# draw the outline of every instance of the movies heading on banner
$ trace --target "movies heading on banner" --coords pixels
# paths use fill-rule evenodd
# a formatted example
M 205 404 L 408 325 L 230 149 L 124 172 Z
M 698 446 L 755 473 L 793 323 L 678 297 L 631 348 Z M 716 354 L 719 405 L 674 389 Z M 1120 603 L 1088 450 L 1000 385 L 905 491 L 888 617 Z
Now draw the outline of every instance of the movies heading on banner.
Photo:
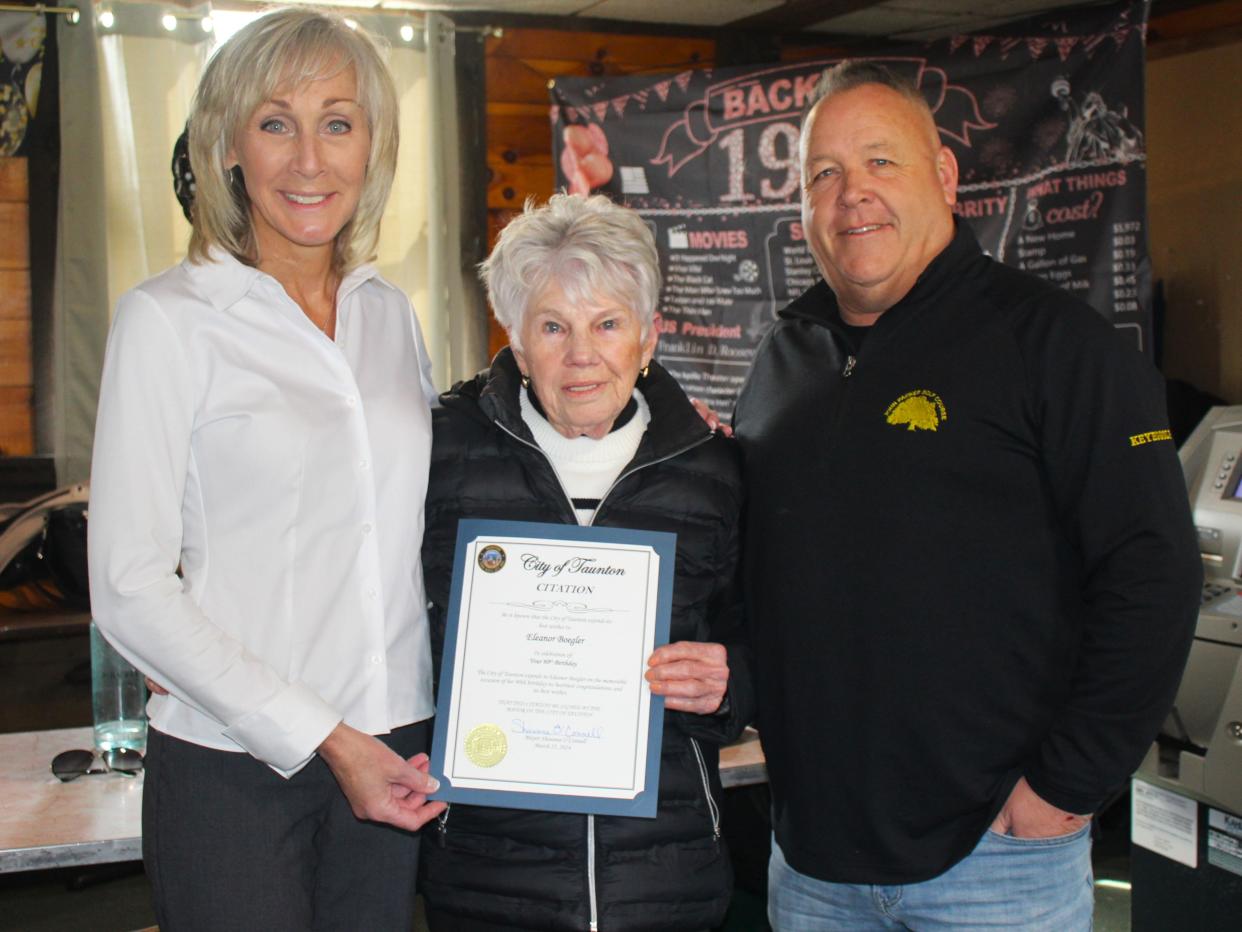
M 551 93 L 554 149 L 560 185 L 573 192 L 600 191 L 637 209 L 656 234 L 664 277 L 659 358 L 687 390 L 729 414 L 756 347 L 778 310 L 819 279 L 804 240 L 800 212 L 799 122 L 820 73 L 840 59 L 825 58 L 794 63 L 640 76 L 557 80 Z M 981 34 L 948 37 L 921 45 L 856 52 L 853 56 L 880 61 L 909 78 L 927 96 L 944 144 L 952 149 L 961 168 L 956 210 L 992 256 L 1055 282 L 1090 303 L 1144 351 L 1150 351 L 1151 288 L 1145 229 L 1146 198 L 1143 79 L 1146 2 L 1061 11 Z

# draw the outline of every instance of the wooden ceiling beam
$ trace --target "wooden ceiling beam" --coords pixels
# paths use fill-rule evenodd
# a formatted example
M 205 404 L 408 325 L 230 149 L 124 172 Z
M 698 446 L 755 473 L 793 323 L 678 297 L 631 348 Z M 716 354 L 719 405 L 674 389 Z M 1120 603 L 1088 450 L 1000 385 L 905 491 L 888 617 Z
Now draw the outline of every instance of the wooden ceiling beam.
M 793 32 L 805 29 L 835 17 L 877 5 L 883 0 L 786 0 L 782 5 L 737 19 L 724 24 L 728 28 L 762 29 L 777 32 Z
M 1149 43 L 1183 38 L 1197 34 L 1235 27 L 1242 23 L 1242 0 L 1224 0 L 1224 2 L 1202 3 L 1170 10 L 1164 4 L 1156 4 L 1149 19 L 1148 38 Z
M 1179 7 L 1170 11 L 1168 4 L 1157 3 L 1149 20 L 1147 35 L 1147 58 L 1151 60 L 1242 42 L 1242 0 L 1226 0 Z

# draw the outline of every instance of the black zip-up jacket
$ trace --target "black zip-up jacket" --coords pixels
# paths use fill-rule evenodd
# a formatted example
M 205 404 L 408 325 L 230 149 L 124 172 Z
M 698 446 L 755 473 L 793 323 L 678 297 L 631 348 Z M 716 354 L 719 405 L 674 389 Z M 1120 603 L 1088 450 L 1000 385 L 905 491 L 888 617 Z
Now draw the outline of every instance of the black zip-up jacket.
M 732 874 L 719 827 L 718 745 L 734 739 L 754 715 L 751 665 L 741 641 L 740 601 L 734 579 L 739 556 L 738 524 L 742 507 L 740 465 L 736 445 L 707 429 L 671 376 L 655 363 L 639 385 L 652 416 L 636 454 L 599 506 L 593 524 L 677 533 L 677 547 L 670 640 L 719 641 L 728 647 L 730 675 L 726 712 L 708 716 L 666 712 L 657 819 L 606 817 L 455 805 L 424 833 L 422 890 L 432 909 L 512 928 L 588 930 L 594 913 L 600 931 L 704 929 L 720 924 L 731 894 Z M 437 670 L 443 642 L 457 523 L 461 517 L 577 523 L 576 515 L 546 455 L 537 447 L 519 412 L 519 369 L 505 348 L 488 371 L 444 394 L 433 416 L 434 442 L 426 509 L 423 560 Z
M 753 623 L 761 733 L 773 792 L 775 836 L 793 869 L 824 881 L 901 885 L 931 879 L 971 852 L 1022 775 L 1040 797 L 1071 813 L 1092 813 L 1120 788 L 1140 761 L 1173 701 L 1197 617 L 1202 572 L 1183 477 L 1167 427 L 1162 385 L 1153 367 L 1088 306 L 1045 282 L 985 257 L 968 228 L 959 224 L 953 239 L 902 300 L 878 318 L 858 349 L 842 324 L 834 295 L 822 281 L 785 309 L 760 346 L 734 415 L 748 489 L 744 574 L 748 622 Z

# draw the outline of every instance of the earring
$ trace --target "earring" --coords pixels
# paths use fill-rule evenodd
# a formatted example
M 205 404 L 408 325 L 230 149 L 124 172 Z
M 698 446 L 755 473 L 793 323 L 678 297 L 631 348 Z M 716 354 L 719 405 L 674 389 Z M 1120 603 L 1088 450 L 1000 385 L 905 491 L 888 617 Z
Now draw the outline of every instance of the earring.
M 530 378 L 527 374 L 523 373 L 520 378 L 520 381 L 523 388 L 528 389 L 530 388 L 531 382 Z
M 649 363 L 648 365 L 644 365 L 640 371 L 639 376 L 642 378 L 646 378 L 649 373 Z

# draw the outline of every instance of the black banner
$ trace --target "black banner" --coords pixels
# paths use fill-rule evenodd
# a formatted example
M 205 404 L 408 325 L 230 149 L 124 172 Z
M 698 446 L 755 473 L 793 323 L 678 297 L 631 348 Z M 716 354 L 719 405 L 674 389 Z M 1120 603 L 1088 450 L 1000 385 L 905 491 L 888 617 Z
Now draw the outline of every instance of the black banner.
M 53 17 L 33 8 L 30 12 L 0 12 L 0 157 L 28 156 L 27 130 L 37 113 L 43 66 L 45 43 L 48 21 Z
M 819 60 L 729 69 L 688 70 L 674 75 L 558 80 L 551 93 L 558 183 L 575 192 L 601 191 L 639 210 L 657 235 L 664 279 L 659 357 L 689 391 L 729 414 L 757 343 L 777 311 L 819 278 L 803 239 L 800 210 L 799 123 L 819 73 L 839 59 Z M 982 34 L 949 37 L 920 45 L 855 52 L 851 57 L 878 60 L 908 77 L 929 101 L 943 142 L 952 149 L 961 168 L 956 213 L 971 225 L 985 250 L 1001 261 L 1027 269 L 1082 297 L 1150 353 L 1151 293 L 1147 245 L 1143 75 L 1147 3 L 1135 2 L 1119 6 L 1058 11 Z

